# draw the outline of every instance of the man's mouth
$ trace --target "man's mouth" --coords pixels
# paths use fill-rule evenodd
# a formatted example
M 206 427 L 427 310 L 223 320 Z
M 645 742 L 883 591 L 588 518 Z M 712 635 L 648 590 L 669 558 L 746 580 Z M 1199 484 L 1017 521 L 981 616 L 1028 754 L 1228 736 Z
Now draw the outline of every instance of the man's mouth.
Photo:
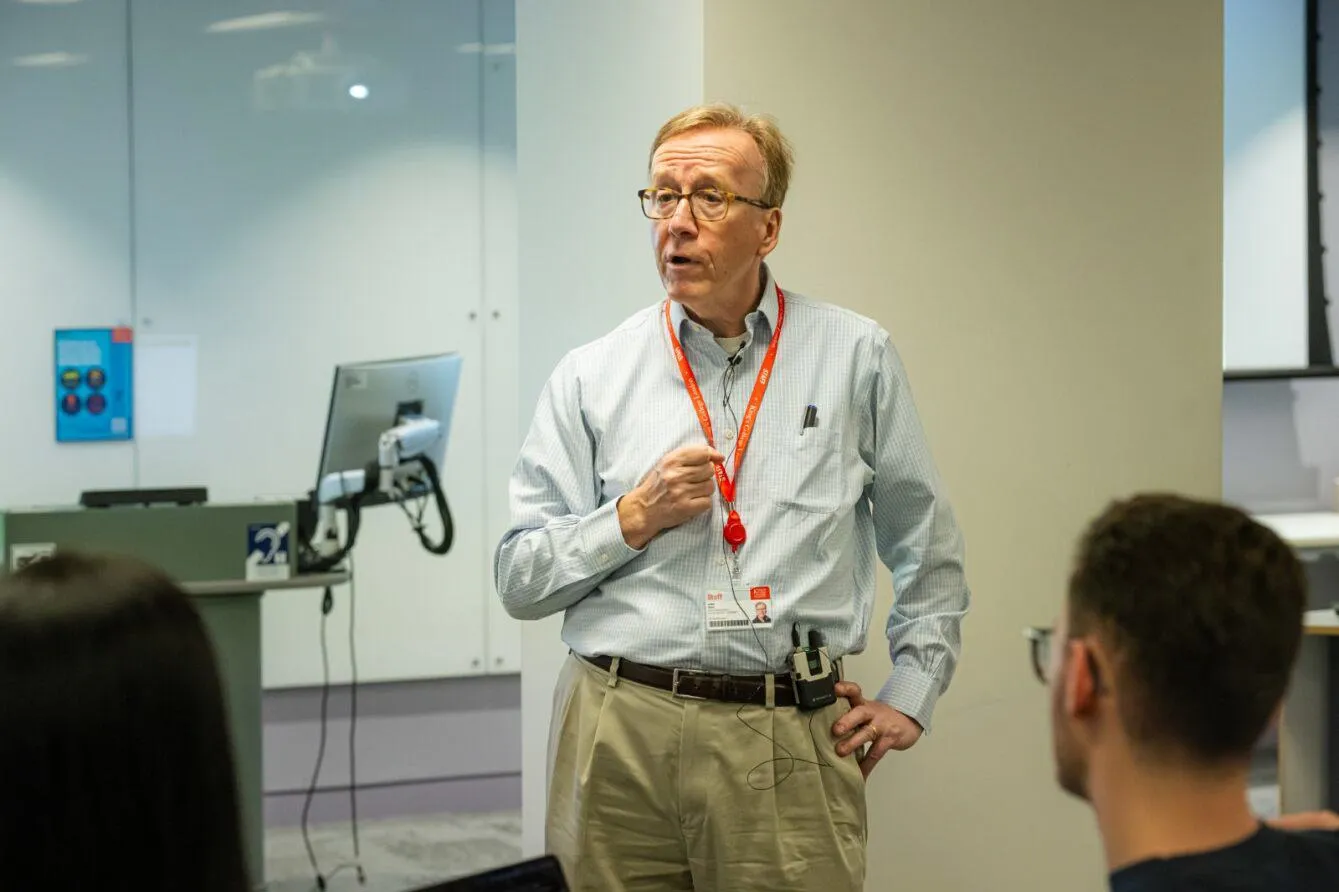
M 682 268 L 698 262 L 687 256 L 679 254 L 669 256 L 668 266 Z

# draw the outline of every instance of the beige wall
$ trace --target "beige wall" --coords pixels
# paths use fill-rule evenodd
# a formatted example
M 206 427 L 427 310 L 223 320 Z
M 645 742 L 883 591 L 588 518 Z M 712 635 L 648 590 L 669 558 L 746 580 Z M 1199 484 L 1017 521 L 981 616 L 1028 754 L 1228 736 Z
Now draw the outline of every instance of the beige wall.
M 959 675 L 937 712 L 937 730 L 913 751 L 886 760 L 871 781 L 870 889 L 1098 891 L 1106 886 L 1089 811 L 1054 790 L 1049 759 L 1046 697 L 1031 675 L 1020 628 L 1051 620 L 1058 606 L 1074 535 L 1109 497 L 1152 486 L 1216 496 L 1220 487 L 1221 311 L 1221 4 L 1212 0 L 869 0 L 732 0 L 706 4 L 706 94 L 776 114 L 797 145 L 797 172 L 774 265 L 783 284 L 871 315 L 890 329 L 907 363 L 929 437 L 964 524 L 974 598 Z M 879 634 L 891 592 L 886 578 L 868 653 L 857 661 L 857 678 L 876 688 L 888 664 Z

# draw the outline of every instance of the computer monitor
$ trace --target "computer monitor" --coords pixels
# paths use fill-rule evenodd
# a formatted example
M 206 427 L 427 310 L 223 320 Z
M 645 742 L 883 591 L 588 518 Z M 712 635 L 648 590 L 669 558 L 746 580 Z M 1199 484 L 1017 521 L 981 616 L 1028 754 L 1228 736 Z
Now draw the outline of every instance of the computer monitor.
M 440 434 L 422 454 L 439 468 L 443 467 L 452 415 L 458 390 L 462 359 L 458 353 L 451 352 L 430 356 L 343 364 L 336 366 L 317 482 L 318 486 L 330 474 L 361 470 L 377 466 L 380 435 L 408 417 L 420 416 L 440 422 Z M 366 494 L 361 501 L 361 507 L 387 503 L 387 494 L 373 491 Z M 427 482 L 419 482 L 419 490 L 405 493 L 408 497 L 431 495 Z
M 551 854 L 519 863 L 415 890 L 413 892 L 568 892 L 569 888 L 558 861 Z

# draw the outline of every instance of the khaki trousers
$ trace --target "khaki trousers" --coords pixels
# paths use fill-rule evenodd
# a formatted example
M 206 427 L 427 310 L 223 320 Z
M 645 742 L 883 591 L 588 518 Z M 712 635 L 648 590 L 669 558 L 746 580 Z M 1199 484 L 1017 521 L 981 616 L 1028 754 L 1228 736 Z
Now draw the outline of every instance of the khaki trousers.
M 570 655 L 557 684 L 550 741 L 547 849 L 559 858 L 573 890 L 580 892 L 688 890 L 699 892 L 857 891 L 863 889 L 867 830 L 864 781 L 854 757 L 837 757 L 830 726 L 850 707 L 845 700 L 815 712 L 675 698 L 672 694 L 617 678 L 617 663 L 609 673 Z

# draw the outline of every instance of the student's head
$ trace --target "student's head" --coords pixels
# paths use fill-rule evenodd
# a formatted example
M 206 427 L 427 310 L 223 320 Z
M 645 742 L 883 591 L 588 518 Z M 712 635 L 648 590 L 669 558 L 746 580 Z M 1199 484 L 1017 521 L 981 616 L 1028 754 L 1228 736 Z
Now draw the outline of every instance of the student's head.
M 190 599 L 161 573 L 129 559 L 59 555 L 34 563 L 0 581 L 0 861 L 4 888 L 41 890 L 110 889 L 239 892 L 247 888 L 233 763 L 224 703 L 210 642 Z
M 1101 764 L 1233 776 L 1247 766 L 1253 749 L 1281 703 L 1300 642 L 1306 582 L 1298 559 L 1278 536 L 1236 508 L 1172 495 L 1143 495 L 1112 504 L 1090 524 L 1078 547 L 1064 612 L 1050 639 L 1050 652 L 1041 649 L 1036 658 L 1051 689 L 1054 750 L 1060 786 L 1087 799 L 1093 771 Z

